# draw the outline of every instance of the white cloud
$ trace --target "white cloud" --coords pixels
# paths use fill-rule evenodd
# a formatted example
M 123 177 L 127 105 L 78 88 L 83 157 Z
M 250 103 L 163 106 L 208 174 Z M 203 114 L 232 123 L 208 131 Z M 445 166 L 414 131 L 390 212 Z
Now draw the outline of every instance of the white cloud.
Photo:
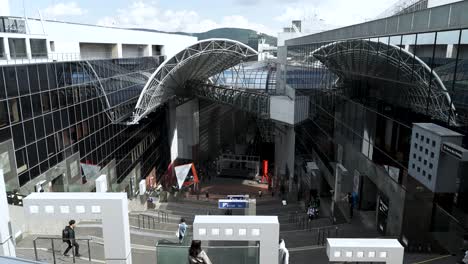
M 164 10 L 159 7 L 156 2 L 135 1 L 125 9 L 118 9 L 116 16 L 110 16 L 104 17 L 97 21 L 98 25 L 129 27 L 137 27 L 153 29 L 172 32 L 182 31 L 192 33 L 202 32 L 221 27 L 233 27 L 246 28 L 271 34 L 275 34 L 276 31 L 271 29 L 264 25 L 252 22 L 243 16 L 238 15 L 226 16 L 222 17 L 219 21 L 203 18 L 196 12 L 191 10 Z
M 48 18 L 52 18 L 62 16 L 79 16 L 84 14 L 87 13 L 87 10 L 83 9 L 75 2 L 65 2 L 61 3 L 58 3 L 48 7 L 43 10 L 44 15 Z

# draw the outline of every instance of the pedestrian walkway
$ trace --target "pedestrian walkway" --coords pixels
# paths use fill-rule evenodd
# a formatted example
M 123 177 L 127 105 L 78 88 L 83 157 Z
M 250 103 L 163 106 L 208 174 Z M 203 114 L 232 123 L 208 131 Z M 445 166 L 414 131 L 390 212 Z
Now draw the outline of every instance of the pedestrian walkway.
M 349 221 L 342 221 L 336 224 L 332 221 L 330 198 L 321 198 L 320 217 L 309 222 L 305 226 L 300 224 L 290 216 L 306 217 L 305 205 L 300 202 L 291 202 L 284 206 L 278 196 L 270 196 L 264 185 L 253 182 L 235 179 L 227 179 L 227 181 L 214 180 L 209 184 L 203 186 L 202 190 L 211 190 L 210 198 L 197 200 L 195 196 L 189 196 L 178 201 L 158 204 L 157 209 L 130 213 L 131 237 L 131 242 L 133 263 L 156 263 L 156 243 L 160 242 L 178 244 L 177 238 L 174 234 L 180 218 L 184 217 L 189 225 L 189 232 L 195 215 L 211 213 L 216 214 L 223 214 L 222 210 L 217 209 L 217 199 L 224 198 L 229 194 L 249 194 L 252 198 L 256 198 L 256 210 L 258 215 L 277 215 L 280 223 L 280 237 L 286 240 L 286 245 L 290 252 L 290 263 L 312 263 L 316 264 L 329 263 L 324 244 L 326 237 L 365 238 L 381 237 L 374 225 L 362 220 L 357 211 L 356 217 Z M 100 221 L 80 221 L 77 226 L 78 237 L 87 237 L 91 239 L 89 252 L 86 245 L 80 244 L 80 251 L 82 257 L 76 259 L 76 263 L 104 263 L 104 251 L 102 235 L 102 227 Z M 413 254 L 405 253 L 405 264 L 416 264 L 455 263 L 455 257 L 442 255 L 428 254 Z M 137 215 L 141 214 L 158 216 L 158 209 L 168 213 L 167 221 L 144 227 L 138 225 Z M 33 240 L 35 236 L 29 236 L 18 243 L 17 248 L 18 257 L 34 260 Z M 39 260 L 49 263 L 53 263 L 53 254 L 50 242 L 40 241 L 38 245 L 38 252 Z M 72 263 L 72 258 L 61 256 L 66 246 L 59 238 L 55 244 L 56 261 L 61 264 Z M 263 191 L 262 197 L 258 197 L 258 189 Z M 89 262 L 88 253 L 92 254 Z M 237 213 L 243 213 L 242 209 Z

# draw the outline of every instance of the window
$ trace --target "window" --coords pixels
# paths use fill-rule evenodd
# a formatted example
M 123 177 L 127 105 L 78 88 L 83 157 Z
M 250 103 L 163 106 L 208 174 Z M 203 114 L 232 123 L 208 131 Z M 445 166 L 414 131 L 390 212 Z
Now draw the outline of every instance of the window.
M 422 152 L 423 151 L 423 147 L 421 146 L 420 145 L 419 150 Z
M 417 143 L 414 143 L 414 146 L 417 150 L 418 146 Z
M 423 161 L 422 160 L 421 156 L 419 156 L 418 159 L 419 162 Z
M 415 164 L 413 162 L 412 166 L 413 170 L 415 168 Z
M 432 144 L 432 146 L 435 147 L 436 145 L 436 143 L 433 139 Z
M 42 111 L 45 112 L 49 112 L 50 110 L 50 104 L 49 93 L 47 92 L 41 94 L 42 107 Z
M 55 52 L 55 42 L 54 41 L 50 41 L 49 44 L 50 44 L 50 48 L 51 52 Z
M 417 167 L 417 171 L 419 174 L 420 171 L 420 167 Z
M 429 150 L 426 148 L 425 150 L 425 154 L 428 155 Z
M 427 160 L 424 160 L 424 165 L 427 165 Z
M 431 174 L 428 174 L 428 179 L 431 180 L 432 176 Z
M 5 58 L 5 52 L 3 42 L 3 38 L 0 38 L 0 58 Z
M 421 142 L 424 142 L 424 137 L 425 139 L 424 135 L 421 135 Z
M 415 153 L 413 153 L 413 158 L 416 159 L 417 157 Z
M 422 172 L 423 177 L 424 176 L 426 176 L 426 173 L 424 169 Z
M 429 144 L 430 143 L 430 139 L 428 138 L 426 138 L 426 144 Z
M 18 98 L 13 99 L 9 100 L 10 115 L 10 119 L 11 123 L 19 122 L 21 118 L 21 114 L 18 101 Z
M 30 39 L 31 55 L 33 58 L 42 57 L 46 57 L 47 55 L 47 51 L 46 40 L 44 39 Z
M 419 133 L 416 132 L 415 137 L 417 140 L 419 137 Z
M 10 55 L 12 59 L 19 58 L 23 58 L 27 57 L 26 47 L 26 43 L 24 38 L 10 38 L 8 39 L 10 51 Z
M 429 168 L 432 169 L 433 168 L 433 164 L 431 163 L 429 163 Z
M 0 101 L 0 127 L 3 127 L 9 125 L 9 121 L 7 107 L 7 103 L 6 101 L 2 101 L 1 103 Z
M 434 156 L 434 152 L 431 152 L 431 158 L 434 158 L 435 154 Z

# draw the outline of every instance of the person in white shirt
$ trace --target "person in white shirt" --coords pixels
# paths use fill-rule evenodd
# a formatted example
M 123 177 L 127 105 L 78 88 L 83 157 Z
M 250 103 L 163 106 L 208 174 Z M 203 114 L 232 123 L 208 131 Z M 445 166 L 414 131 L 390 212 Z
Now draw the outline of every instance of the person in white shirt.
M 289 252 L 285 245 L 285 243 L 284 239 L 280 239 L 279 244 L 279 264 L 289 264 Z

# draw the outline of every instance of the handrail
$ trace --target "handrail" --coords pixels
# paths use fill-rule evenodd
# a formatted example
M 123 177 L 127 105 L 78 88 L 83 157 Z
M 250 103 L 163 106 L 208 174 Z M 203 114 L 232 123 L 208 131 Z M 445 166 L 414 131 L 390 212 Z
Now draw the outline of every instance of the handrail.
M 142 213 L 138 213 L 136 216 L 138 221 L 138 228 L 141 229 L 146 229 L 144 228 L 151 229 L 155 229 L 157 223 L 168 223 L 168 213 L 164 211 L 158 210 L 156 215 L 146 214 Z
M 60 240 L 64 240 L 64 239 L 58 236 L 38 236 L 33 239 L 34 252 L 36 261 L 39 261 L 38 256 L 37 249 L 37 245 L 36 241 L 39 240 L 50 240 L 51 242 L 53 259 L 53 263 L 56 264 L 55 247 L 54 240 L 56 239 Z M 91 263 L 91 257 L 90 244 L 91 238 L 76 238 L 72 239 L 67 239 L 71 241 L 73 240 L 78 241 L 83 241 L 83 240 L 87 241 L 88 251 L 88 259 Z M 72 247 L 71 252 L 72 250 L 73 263 L 76 263 L 75 254 L 75 249 L 73 244 L 72 243 Z

